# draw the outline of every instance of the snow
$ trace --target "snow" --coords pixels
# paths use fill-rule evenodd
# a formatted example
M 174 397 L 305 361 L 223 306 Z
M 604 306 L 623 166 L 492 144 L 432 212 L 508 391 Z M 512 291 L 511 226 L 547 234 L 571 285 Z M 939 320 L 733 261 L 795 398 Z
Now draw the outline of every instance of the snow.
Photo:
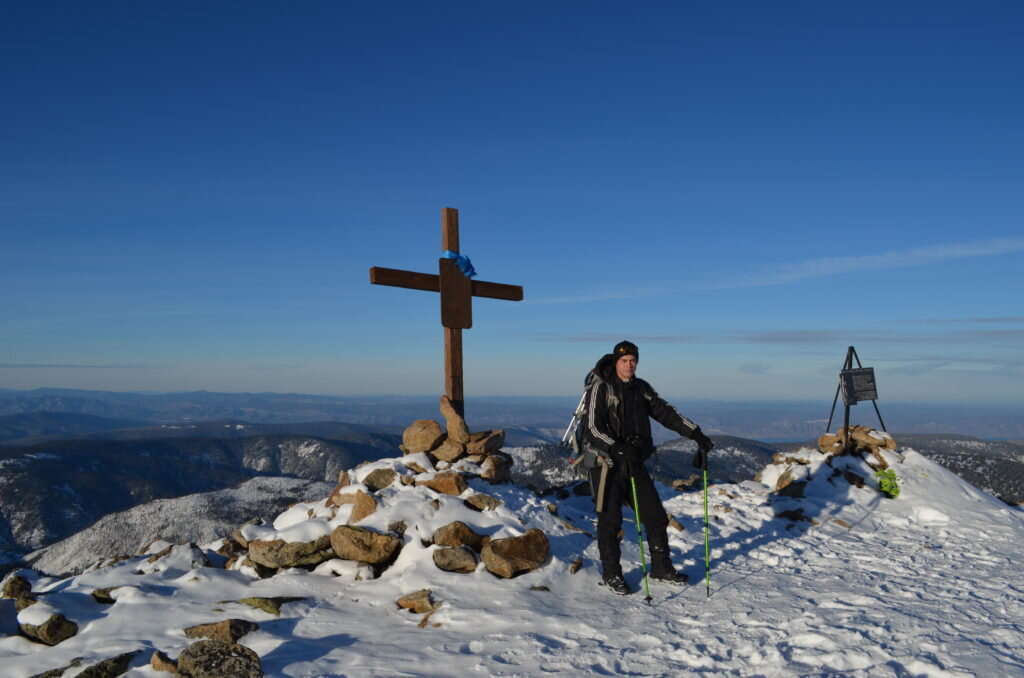
M 369 567 L 335 559 L 309 572 L 295 569 L 261 581 L 251 572 L 193 566 L 194 549 L 183 544 L 152 565 L 142 556 L 66 579 L 42 578 L 27 572 L 42 601 L 20 613 L 23 621 L 57 610 L 79 625 L 80 634 L 51 649 L 14 636 L 0 638 L 0 659 L 6 677 L 21 678 L 63 666 L 81 655 L 87 663 L 142 648 L 127 676 L 163 676 L 145 664 L 155 648 L 175 657 L 190 643 L 181 628 L 231 617 L 254 620 L 261 628 L 240 640 L 260 655 L 266 675 L 311 678 L 330 676 L 493 676 L 580 675 L 685 676 L 711 674 L 746 676 L 1024 676 L 1024 589 L 1019 564 L 1024 558 L 1024 513 L 981 492 L 910 448 L 891 453 L 902 494 L 893 501 L 877 492 L 870 465 L 851 457 L 835 463 L 868 479 L 863 489 L 835 479 L 830 466 L 807 452 L 805 498 L 781 498 L 754 481 L 709 487 L 711 569 L 710 598 L 704 592 L 703 493 L 676 494 L 660 486 L 667 510 L 682 523 L 683 531 L 669 530 L 674 560 L 692 579 L 686 588 L 651 583 L 652 604 L 644 604 L 642 592 L 619 598 L 598 587 L 596 543 L 576 528 L 593 532 L 593 506 L 589 497 L 543 498 L 519 487 L 470 480 L 470 492 L 484 492 L 504 501 L 496 511 L 474 512 L 458 498 L 438 495 L 423 487 L 396 484 L 377 493 L 381 508 L 359 525 L 382 530 L 398 519 L 407 523 L 403 547 L 397 561 L 375 580 Z M 432 565 L 432 530 L 457 519 L 494 538 L 542 528 L 551 540 L 551 558 L 542 569 L 510 580 L 497 579 L 481 566 L 471 574 L 444 573 Z M 310 497 L 263 526 L 246 526 L 247 534 L 315 535 L 345 519 L 322 512 L 323 497 Z M 425 587 L 442 603 L 421 629 L 422 616 L 396 608 L 396 598 Z M 627 523 L 623 552 L 627 580 L 635 587 L 642 585 L 634 525 Z M 279 617 L 231 601 L 253 596 L 303 597 L 284 606 Z M 351 474 L 358 483 L 374 468 L 388 467 L 407 475 L 406 458 L 362 466 Z M 92 589 L 119 586 L 114 606 L 97 606 L 87 595 Z M 799 508 L 807 520 L 792 521 L 776 514 Z M 583 569 L 570 575 L 569 565 L 582 557 Z

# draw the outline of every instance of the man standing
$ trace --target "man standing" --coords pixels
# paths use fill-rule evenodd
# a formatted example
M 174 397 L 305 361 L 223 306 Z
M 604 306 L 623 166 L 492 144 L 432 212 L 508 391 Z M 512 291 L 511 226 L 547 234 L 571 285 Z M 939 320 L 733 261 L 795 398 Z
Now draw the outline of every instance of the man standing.
M 633 482 L 640 516 L 647 533 L 651 557 L 651 578 L 674 583 L 686 583 L 687 576 L 676 572 L 671 562 L 667 533 L 668 518 L 644 463 L 655 451 L 651 434 L 650 417 L 667 428 L 695 441 L 699 449 L 693 465 L 703 467 L 713 443 L 698 427 L 658 395 L 649 383 L 635 376 L 639 355 L 637 345 L 623 340 L 598 361 L 592 373 L 584 400 L 586 428 L 583 433 L 583 471 L 588 473 L 597 508 L 599 553 L 602 566 L 602 584 L 623 595 L 632 592 L 622 574 L 618 536 L 622 521 L 622 504 L 633 505 Z

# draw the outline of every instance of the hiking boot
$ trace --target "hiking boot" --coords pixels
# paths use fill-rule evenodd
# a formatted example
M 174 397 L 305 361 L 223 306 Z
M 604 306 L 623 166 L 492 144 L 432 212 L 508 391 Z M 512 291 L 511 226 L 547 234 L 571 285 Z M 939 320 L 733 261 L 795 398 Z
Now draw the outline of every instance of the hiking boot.
M 615 593 L 619 595 L 626 595 L 633 592 L 629 585 L 625 580 L 621 573 L 611 573 L 603 575 L 600 584 L 608 587 Z
M 651 569 L 650 577 L 655 580 L 675 584 L 686 584 L 689 580 L 687 574 L 676 572 L 671 566 L 667 570 L 663 569 Z

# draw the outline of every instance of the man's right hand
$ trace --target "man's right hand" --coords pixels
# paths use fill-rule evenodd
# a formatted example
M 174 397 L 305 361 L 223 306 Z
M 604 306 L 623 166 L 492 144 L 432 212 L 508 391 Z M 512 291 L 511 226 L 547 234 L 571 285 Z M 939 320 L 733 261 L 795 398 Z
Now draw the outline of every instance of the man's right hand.
M 691 434 L 691 439 L 697 443 L 698 449 L 693 461 L 693 467 L 700 469 L 707 469 L 707 457 L 710 450 L 714 448 L 714 442 L 698 428 Z

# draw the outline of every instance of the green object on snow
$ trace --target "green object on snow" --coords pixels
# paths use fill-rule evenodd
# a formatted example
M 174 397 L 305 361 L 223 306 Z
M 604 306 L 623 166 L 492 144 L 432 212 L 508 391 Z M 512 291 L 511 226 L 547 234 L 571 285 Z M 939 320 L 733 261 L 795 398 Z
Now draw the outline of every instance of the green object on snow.
M 900 495 L 900 488 L 896 474 L 894 470 L 890 468 L 881 471 L 877 471 L 875 475 L 879 480 L 881 492 L 890 498 L 894 499 Z

